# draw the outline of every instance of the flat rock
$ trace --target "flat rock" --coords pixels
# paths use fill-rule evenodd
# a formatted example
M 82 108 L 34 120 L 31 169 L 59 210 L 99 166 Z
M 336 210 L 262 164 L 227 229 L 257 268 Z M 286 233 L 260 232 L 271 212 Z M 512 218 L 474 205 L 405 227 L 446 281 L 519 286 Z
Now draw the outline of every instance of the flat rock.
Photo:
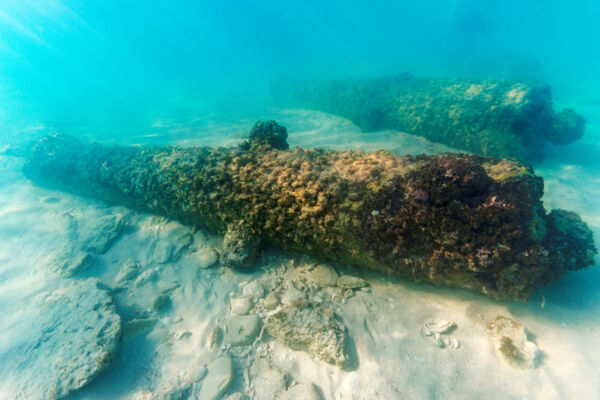
M 148 269 L 143 272 L 139 275 L 135 281 L 135 287 L 139 287 L 138 288 L 143 286 L 149 282 L 154 281 L 158 278 L 158 273 L 152 268 L 153 269 Z
M 154 262 L 160 264 L 164 264 L 178 261 L 184 250 L 188 248 L 193 241 L 193 237 L 190 229 L 174 221 L 170 221 L 160 228 L 157 241 L 153 245 L 150 251 L 151 254 L 150 259 Z
M 140 263 L 132 259 L 128 259 L 121 267 L 117 275 L 113 281 L 117 284 L 124 283 L 131 280 L 137 276 L 139 272 L 140 268 Z
M 536 344 L 528 340 L 526 330 L 522 324 L 510 318 L 503 316 L 498 316 L 494 321 L 487 324 L 486 326 L 489 331 L 494 346 L 502 359 L 512 366 L 520 368 L 531 369 L 536 367 L 539 350 Z
M 208 372 L 202 383 L 201 387 L 198 394 L 198 399 L 207 400 L 216 400 L 220 398 L 226 390 L 231 382 L 233 374 L 233 367 L 231 358 L 227 356 L 216 358 L 208 367 Z
M 292 286 L 285 290 L 285 291 L 281 297 L 281 303 L 285 305 L 298 307 L 302 307 L 306 302 L 306 295 L 300 290 Z
M 338 278 L 338 273 L 331 267 L 324 264 L 320 264 L 310 271 L 310 277 L 322 286 L 331 287 L 336 287 Z
M 230 301 L 230 309 L 232 313 L 239 315 L 246 315 L 249 313 L 253 306 L 251 298 L 242 297 L 240 298 L 232 298 Z
M 361 288 L 367 286 L 367 282 L 362 278 L 348 275 L 343 275 L 338 278 L 336 283 L 339 288 L 346 289 L 354 289 Z
M 180 341 L 193 335 L 192 334 L 191 332 L 183 328 L 177 330 L 170 333 L 169 338 L 169 339 L 171 343 L 175 343 Z
M 263 305 L 264 308 L 268 310 L 272 310 L 276 308 L 280 303 L 279 299 L 275 293 L 272 292 L 268 294 L 264 300 Z
M 261 284 L 255 280 L 244 285 L 242 289 L 242 296 L 256 300 L 261 299 L 265 296 L 265 291 Z
M 159 295 L 153 300 L 152 307 L 155 310 L 160 310 L 166 306 L 170 301 L 170 297 L 166 294 L 163 294 Z
M 428 319 L 423 326 L 423 332 L 425 336 L 429 336 L 437 334 L 446 334 L 455 327 L 454 323 L 450 321 L 442 319 L 440 320 Z
M 127 220 L 123 214 L 112 214 L 89 220 L 84 221 L 84 224 L 80 226 L 78 231 L 83 250 L 99 254 L 104 254 L 118 237 L 122 234 L 127 225 Z
M 219 261 L 219 256 L 217 252 L 212 248 L 199 248 L 194 254 L 195 260 L 195 264 L 198 268 L 203 269 L 207 269 L 217 265 Z
M 225 337 L 226 342 L 234 346 L 242 346 L 252 344 L 260 332 L 262 326 L 261 321 L 256 315 L 233 315 L 227 321 Z
M 142 317 L 140 318 L 135 318 L 125 322 L 122 329 L 122 339 L 125 340 L 135 337 L 149 330 L 158 322 L 158 318 L 148 317 Z
M 314 386 L 315 385 L 309 384 L 299 383 L 289 388 L 285 391 L 281 393 L 277 396 L 276 400 L 296 400 L 300 399 L 305 400 L 320 400 L 321 398 Z
M 250 399 L 245 393 L 239 392 L 237 392 L 230 395 L 225 399 L 228 400 L 250 400 Z
M 152 396 L 150 400 L 185 400 L 189 399 L 192 389 L 192 385 L 188 383 L 180 386 L 169 387 L 163 388 L 158 388 Z
M 61 253 L 55 258 L 54 265 L 54 270 L 61 275 L 67 277 L 71 277 L 87 270 L 92 267 L 95 261 L 95 257 L 91 254 L 87 252 L 73 249 L 71 252 Z
M 38 399 L 61 398 L 80 388 L 89 382 L 108 366 L 117 348 L 121 332 L 121 320 L 115 309 L 115 304 L 107 291 L 101 288 L 99 281 L 95 279 L 88 279 L 69 286 L 40 294 L 32 305 L 33 312 L 37 314 L 26 337 L 15 354 L 15 369 L 18 373 L 19 388 L 15 395 L 16 399 Z
M 173 244 L 165 240 L 159 240 L 152 245 L 151 251 L 151 255 L 150 260 L 152 263 L 163 264 L 170 262 L 173 254 L 174 248 Z
M 336 319 L 334 311 L 326 306 L 309 304 L 303 309 L 292 306 L 286 306 L 265 320 L 265 327 L 268 333 L 293 349 L 307 351 L 326 362 L 342 367 L 346 366 L 349 361 L 348 339 L 343 324 Z
M 250 369 L 250 376 L 252 384 L 255 390 L 255 397 L 258 399 L 273 399 L 285 390 L 286 382 L 286 377 L 284 373 L 277 368 L 272 366 L 265 358 L 258 358 L 252 365 Z

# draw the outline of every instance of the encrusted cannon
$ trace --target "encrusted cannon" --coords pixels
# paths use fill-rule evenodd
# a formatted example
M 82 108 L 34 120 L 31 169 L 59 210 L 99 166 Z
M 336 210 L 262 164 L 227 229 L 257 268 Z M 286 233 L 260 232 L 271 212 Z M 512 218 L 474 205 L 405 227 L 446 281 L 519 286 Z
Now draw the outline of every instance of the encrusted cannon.
M 539 82 L 519 82 L 504 80 L 475 80 L 419 78 L 406 74 L 392 78 L 368 80 L 326 81 L 308 81 L 280 80 L 273 85 L 273 94 L 280 103 L 320 110 L 348 118 L 364 131 L 393 129 L 424 137 L 433 142 L 441 143 L 477 154 L 531 161 L 541 159 L 546 143 L 558 145 L 567 144 L 582 138 L 585 128 L 585 120 L 572 109 L 565 109 L 558 113 L 553 110 L 550 86 Z
M 242 267 L 251 265 L 261 245 L 271 245 L 343 263 L 377 270 L 414 280 L 475 290 L 500 298 L 526 299 L 534 288 L 559 278 L 568 271 L 580 269 L 593 264 L 596 251 L 591 232 L 575 213 L 558 210 L 546 213 L 540 200 L 543 192 L 542 178 L 535 176 L 531 168 L 516 161 L 468 155 L 449 154 L 436 156 L 397 156 L 384 151 L 373 152 L 288 149 L 286 129 L 273 121 L 257 123 L 251 131 L 249 140 L 234 148 L 131 147 L 85 144 L 70 136 L 46 136 L 34 144 L 24 167 L 25 174 L 40 185 L 55 187 L 162 215 L 224 235 L 223 264 Z

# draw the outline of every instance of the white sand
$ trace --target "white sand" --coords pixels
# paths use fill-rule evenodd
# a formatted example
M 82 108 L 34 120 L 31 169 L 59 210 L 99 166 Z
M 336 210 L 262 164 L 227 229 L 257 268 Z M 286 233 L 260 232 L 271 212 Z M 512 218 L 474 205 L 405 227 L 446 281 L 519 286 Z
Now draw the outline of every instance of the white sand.
M 262 355 L 287 375 L 287 386 L 297 382 L 314 384 L 325 399 L 600 399 L 600 271 L 596 268 L 572 274 L 535 294 L 528 304 L 497 302 L 477 294 L 410 283 L 367 272 L 345 271 L 365 277 L 371 285 L 371 292 L 359 291 L 345 302 L 331 300 L 337 289 L 319 290 L 342 320 L 353 343 L 354 367 L 344 370 L 313 358 L 308 352 L 294 351 L 266 335 L 249 347 L 209 346 L 209 338 L 215 326 L 223 327 L 227 318 L 229 298 L 243 282 L 258 279 L 267 286 L 277 277 L 289 276 L 292 256 L 271 251 L 259 267 L 248 273 L 221 268 L 198 270 L 198 252 L 205 248 L 219 248 L 220 238 L 201 232 L 195 233 L 192 245 L 178 260 L 159 265 L 160 253 L 168 245 L 165 233 L 175 227 L 158 217 L 133 213 L 130 217 L 131 226 L 104 255 L 99 255 L 93 268 L 73 278 L 62 278 L 52 272 L 52 252 L 69 244 L 69 218 L 84 222 L 122 211 L 92 200 L 34 186 L 20 174 L 21 159 L 0 155 L 0 400 L 18 397 L 17 388 L 23 378 L 44 380 L 44 375 L 34 378 L 17 368 L 11 358 L 32 335 L 33 315 L 27 307 L 38 293 L 66 285 L 74 279 L 96 277 L 112 288 L 120 267 L 129 259 L 140 261 L 140 273 L 154 270 L 157 278 L 137 287 L 133 280 L 114 296 L 123 320 L 124 339 L 110 367 L 89 384 L 72 395 L 77 399 L 153 398 L 190 382 L 201 381 L 207 365 L 221 354 L 232 354 L 234 363 L 233 380 L 226 394 L 237 392 L 258 393 L 249 374 L 251 361 Z M 600 135 L 596 120 L 589 123 L 587 144 L 553 150 L 548 160 L 537 168 L 546 180 L 546 206 L 578 211 L 600 239 L 600 151 L 591 145 Z M 373 151 L 382 147 L 403 154 L 441 152 L 448 148 L 393 131 L 364 134 L 344 119 L 304 110 L 273 111 L 271 116 L 288 128 L 290 145 Z M 537 369 L 525 370 L 509 366 L 498 357 L 484 325 L 499 315 L 511 316 L 526 326 L 541 352 Z M 184 145 L 236 144 L 254 121 L 248 117 L 232 126 L 227 122 L 202 125 L 215 136 L 190 135 L 188 130 L 164 122 L 159 141 L 156 136 L 129 138 L 127 143 L 174 143 Z M 459 349 L 439 348 L 421 330 L 427 319 L 454 321 L 457 327 L 445 336 L 459 340 Z M 158 311 L 152 309 L 153 300 L 175 282 L 180 286 L 169 293 L 170 303 Z M 128 322 L 135 318 L 153 321 L 146 329 L 132 329 Z M 315 261 L 296 259 L 295 266 L 310 264 Z M 580 151 L 583 156 L 569 156 L 567 152 Z M 104 141 L 118 141 L 105 136 Z

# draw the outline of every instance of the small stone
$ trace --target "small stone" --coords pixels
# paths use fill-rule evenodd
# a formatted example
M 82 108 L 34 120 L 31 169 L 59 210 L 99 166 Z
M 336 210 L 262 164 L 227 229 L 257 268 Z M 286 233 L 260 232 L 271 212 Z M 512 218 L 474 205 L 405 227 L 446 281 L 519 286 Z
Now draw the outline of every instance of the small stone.
M 343 302 L 354 296 L 354 291 L 351 289 L 347 289 L 343 292 L 342 299 Z
M 172 387 L 172 386 L 161 388 L 156 389 L 154 395 L 150 398 L 153 400 L 184 400 L 188 399 L 192 388 L 191 384 L 182 384 L 184 385 Z
M 240 298 L 232 298 L 230 301 L 230 309 L 232 313 L 239 315 L 247 315 L 252 308 L 253 304 L 251 299 L 246 297 L 242 297 Z
M 87 221 L 81 228 L 79 233 L 82 244 L 82 249 L 93 253 L 104 254 L 122 233 L 127 226 L 127 221 L 124 215 L 120 214 L 115 214 L 113 215 L 107 215 L 92 221 Z
M 354 289 L 361 288 L 367 286 L 367 282 L 362 278 L 348 275 L 343 275 L 338 278 L 337 283 L 337 287 L 344 289 Z
M 192 383 L 198 382 L 205 378 L 207 374 L 208 370 L 206 365 L 195 365 L 191 367 L 189 372 L 186 377 L 187 380 Z
M 250 369 L 250 377 L 255 390 L 255 397 L 258 399 L 272 399 L 279 395 L 285 388 L 285 384 L 286 378 L 284 373 L 277 368 L 272 366 L 265 358 L 258 358 L 252 365 Z
M 303 292 L 292 286 L 291 285 L 284 293 L 281 298 L 282 304 L 290 306 L 301 307 L 305 304 L 306 300 L 306 296 Z
M 156 280 L 158 277 L 158 273 L 153 269 L 148 269 L 139 275 L 135 282 L 135 287 L 141 287 L 147 283 Z
M 532 369 L 536 367 L 539 350 L 536 344 L 527 339 L 527 332 L 522 324 L 510 318 L 503 316 L 498 316 L 494 321 L 487 324 L 487 328 L 497 351 L 503 360 L 513 367 Z
M 254 280 L 245 285 L 242 289 L 242 296 L 256 300 L 261 299 L 265 296 L 265 291 L 261 284 L 258 281 Z
M 321 264 L 315 267 L 310 273 L 310 277 L 319 284 L 323 286 L 330 287 L 334 287 L 337 285 L 338 275 L 336 271 L 331 267 L 327 265 Z
M 307 400 L 320 400 L 321 398 L 315 388 L 314 385 L 310 384 L 299 383 L 289 388 L 278 396 L 275 400 L 300 400 L 298 399 Z
M 265 320 L 265 327 L 268 333 L 293 349 L 307 351 L 326 362 L 344 368 L 349 361 L 348 339 L 345 332 L 345 327 L 336 319 L 334 311 L 325 306 L 308 304 L 304 309 L 291 306 L 286 306 Z
M 191 245 L 193 238 L 190 229 L 174 221 L 171 221 L 167 223 L 161 223 L 158 233 L 158 239 L 153 244 L 150 250 L 147 263 L 151 263 L 164 264 L 178 261 L 184 251 Z
M 209 349 L 213 349 L 221 345 L 221 343 L 223 339 L 223 333 L 221 328 L 217 326 L 214 326 L 210 331 L 207 340 L 206 344 Z
M 60 274 L 67 277 L 71 277 L 91 268 L 95 261 L 95 257 L 91 254 L 83 251 L 75 251 L 74 254 L 69 254 L 62 257 L 57 269 Z
M 137 336 L 141 334 L 147 330 L 151 328 L 158 322 L 158 318 L 136 318 L 126 322 L 123 326 L 122 335 L 122 340 L 126 340 Z
M 114 280 L 117 284 L 126 282 L 136 277 L 139 271 L 140 267 L 140 263 L 132 259 L 129 259 L 123 264 Z
M 433 333 L 433 341 L 436 346 L 440 348 L 444 348 L 445 346 L 446 345 L 444 341 L 441 337 L 440 333 Z
M 280 302 L 276 294 L 271 292 L 266 297 L 263 303 L 263 307 L 268 310 L 272 310 L 276 308 L 280 303 Z
M 175 281 L 170 281 L 172 282 L 159 282 L 158 287 L 159 292 L 162 294 L 167 295 L 171 293 L 180 287 L 179 283 Z
M 181 340 L 191 336 L 193 334 L 192 333 L 182 328 L 177 330 L 169 335 L 170 337 L 171 342 L 176 342 L 181 341 Z
M 217 252 L 212 248 L 201 248 L 194 253 L 196 261 L 196 265 L 201 269 L 207 269 L 217 265 L 219 260 L 219 256 Z
M 201 385 L 197 398 L 204 400 L 216 400 L 220 398 L 229 386 L 231 382 L 233 374 L 233 367 L 231 358 L 228 356 L 224 356 L 216 359 L 208 366 L 208 372 Z
M 235 392 L 237 393 L 232 394 L 225 399 L 227 400 L 250 400 L 250 399 L 245 393 L 239 392 Z
M 30 315 L 28 324 L 21 327 L 23 334 L 15 344 L 3 342 L 3 358 L 9 357 L 11 368 L 14 387 L 13 395 L 6 392 L 6 388 L 2 388 L 0 397 L 7 398 L 34 399 L 63 398 L 90 382 L 109 366 L 112 357 L 116 354 L 121 336 L 121 319 L 116 310 L 115 303 L 98 279 L 89 279 L 81 281 L 66 281 L 66 286 L 38 294 L 23 312 Z
M 171 260 L 174 249 L 174 245 L 166 241 L 161 240 L 161 241 L 156 242 L 151 251 L 151 261 L 160 264 L 166 264 Z
M 456 350 L 460 347 L 460 343 L 457 339 L 453 338 L 452 338 L 448 341 L 447 345 L 450 349 L 455 350 Z
M 430 336 L 434 334 L 445 334 L 449 332 L 455 325 L 453 322 L 442 319 L 443 320 L 438 320 L 428 319 L 424 324 L 423 328 L 423 332 L 426 336 Z
M 227 322 L 225 338 L 226 342 L 234 346 L 243 346 L 251 344 L 256 338 L 260 332 L 261 328 L 261 320 L 255 315 L 238 315 L 236 316 L 231 316 Z
M 159 310 L 166 306 L 169 302 L 171 298 L 167 295 L 164 294 L 157 296 L 154 300 L 151 307 L 155 310 Z

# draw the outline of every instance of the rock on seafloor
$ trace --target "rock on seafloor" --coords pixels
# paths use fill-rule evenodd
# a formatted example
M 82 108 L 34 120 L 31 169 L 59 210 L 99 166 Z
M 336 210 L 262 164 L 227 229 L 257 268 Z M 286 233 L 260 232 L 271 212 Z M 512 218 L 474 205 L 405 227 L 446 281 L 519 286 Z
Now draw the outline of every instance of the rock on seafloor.
M 272 310 L 276 308 L 280 303 L 280 301 L 276 294 L 272 292 L 270 292 L 265 298 L 263 304 L 262 304 L 264 308 L 268 310 Z
M 230 309 L 232 313 L 239 315 L 246 315 L 249 313 L 253 306 L 251 298 L 241 297 L 237 298 L 235 297 L 230 300 Z
M 208 372 L 202 383 L 201 387 L 198 394 L 198 399 L 207 400 L 215 400 L 220 399 L 223 394 L 228 387 L 232 380 L 233 374 L 233 366 L 231 358 L 228 356 L 224 356 L 216 359 L 208 365 Z
M 253 386 L 255 390 L 255 397 L 258 399 L 273 399 L 285 390 L 286 382 L 286 375 L 280 370 L 269 363 L 269 361 L 263 358 L 259 358 L 255 360 L 250 369 L 250 375 Z
M 193 237 L 190 229 L 174 221 L 170 221 L 160 227 L 158 235 L 158 239 L 153 245 L 151 251 L 151 256 L 149 262 L 154 262 L 160 264 L 164 264 L 169 262 L 176 261 L 180 258 L 184 250 L 189 247 L 193 240 Z
M 93 223 L 86 222 L 80 225 L 78 230 L 83 249 L 92 252 L 99 254 L 105 253 L 112 244 L 123 232 L 127 225 L 127 218 L 122 214 L 111 214 L 94 220 Z
M 319 284 L 323 286 L 330 287 L 336 287 L 338 278 L 338 273 L 331 267 L 324 264 L 320 264 L 310 271 L 310 277 Z
M 69 252 L 62 253 L 55 258 L 54 263 L 55 267 L 54 270 L 64 277 L 71 277 L 87 270 L 93 266 L 95 259 L 93 255 L 84 251 L 73 249 L 73 251 L 69 253 Z
M 261 321 L 257 316 L 252 314 L 253 315 L 233 315 L 229 317 L 226 327 L 225 341 L 234 346 L 243 346 L 251 344 L 256 338 L 260 332 L 262 325 Z
M 489 332 L 495 348 L 502 359 L 512 366 L 520 368 L 531 369 L 536 367 L 539 353 L 539 350 L 536 344 L 528 340 L 526 328 L 516 320 L 503 316 L 498 316 L 493 322 L 489 322 L 486 326 Z
M 362 278 L 348 275 L 343 275 L 338 278 L 337 283 L 337 287 L 344 289 L 356 289 L 361 288 L 367 286 L 367 282 Z
M 119 284 L 124 283 L 136 277 L 138 274 L 141 267 L 139 262 L 132 259 L 127 259 L 123 264 L 114 280 L 115 284 Z
M 108 292 L 104 290 L 96 279 L 89 279 L 70 286 L 43 293 L 37 296 L 33 306 L 37 314 L 27 340 L 15 356 L 19 384 L 16 399 L 36 399 L 61 398 L 88 383 L 108 366 L 117 348 L 121 332 L 121 320 L 116 311 L 114 302 Z
M 194 258 L 196 266 L 201 269 L 207 269 L 216 265 L 219 261 L 219 256 L 217 252 L 212 248 L 200 248 L 195 251 L 192 255 Z
M 289 388 L 285 391 L 279 394 L 276 400 L 320 400 L 321 398 L 314 386 L 315 385 L 309 384 L 299 383 Z
M 256 300 L 263 298 L 265 295 L 265 290 L 261 284 L 256 280 L 254 280 L 244 285 L 242 289 L 242 296 L 250 298 Z
M 327 307 L 322 305 L 307 304 L 306 308 L 298 308 L 294 306 L 284 306 L 273 315 L 267 318 L 265 322 L 265 328 L 269 334 L 295 350 L 309 351 L 313 355 L 326 362 L 343 368 L 350 362 L 348 341 L 343 324 L 337 320 L 334 311 Z

